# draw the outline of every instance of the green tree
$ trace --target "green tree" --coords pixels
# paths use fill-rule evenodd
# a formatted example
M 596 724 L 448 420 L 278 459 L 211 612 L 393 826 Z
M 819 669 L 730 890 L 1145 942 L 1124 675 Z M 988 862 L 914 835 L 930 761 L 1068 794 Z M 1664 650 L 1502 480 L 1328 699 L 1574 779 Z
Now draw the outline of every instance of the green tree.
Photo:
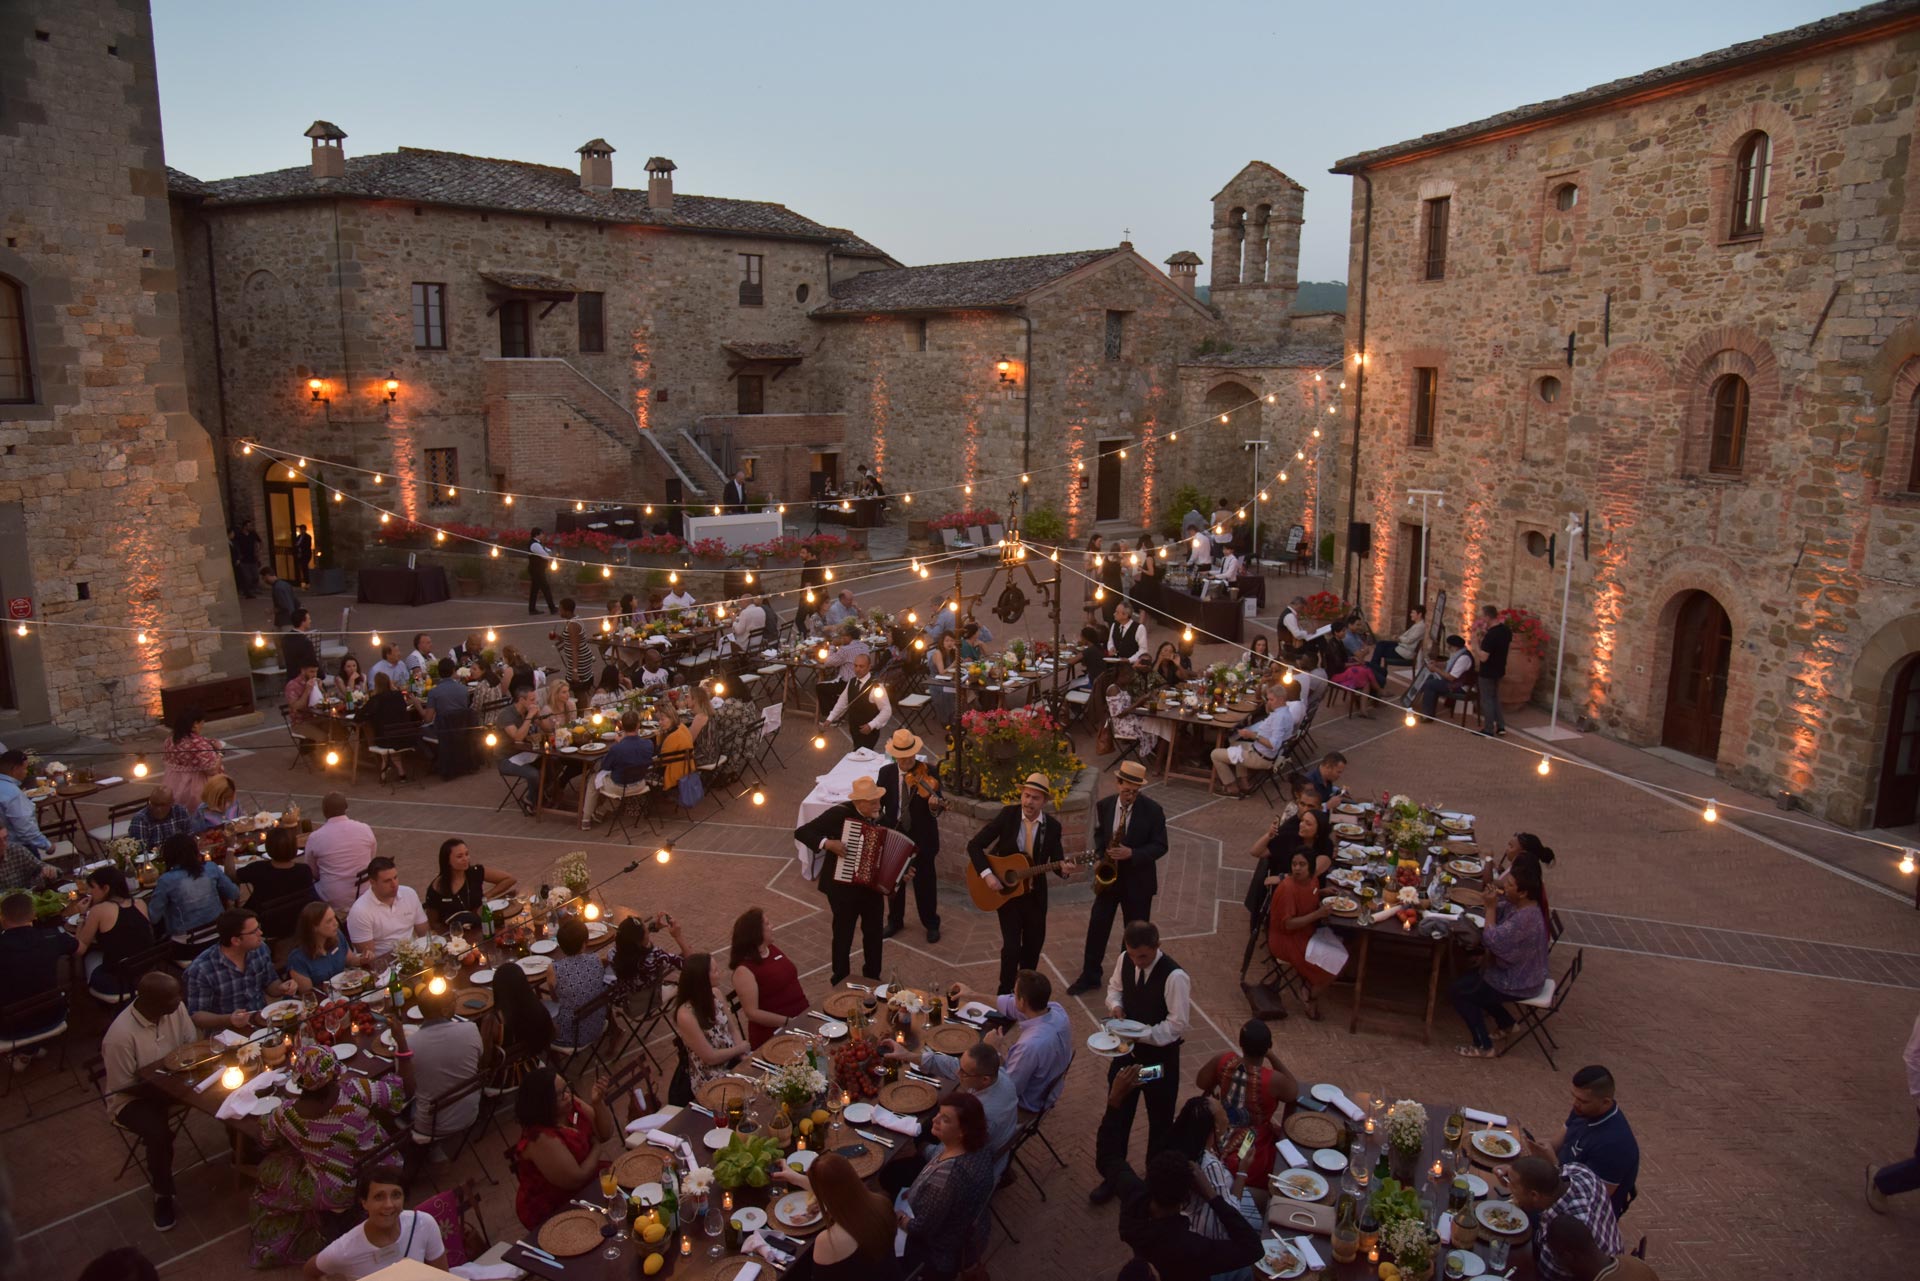
M 1166 538 L 1177 539 L 1181 534 L 1181 522 L 1188 510 L 1199 511 L 1204 517 L 1213 509 L 1213 500 L 1197 486 L 1188 483 L 1175 491 L 1161 516 L 1159 524 L 1160 531 Z
M 1066 523 L 1063 517 L 1050 506 L 1043 505 L 1034 508 L 1022 518 L 1022 530 L 1025 537 L 1047 541 L 1056 541 L 1066 536 Z

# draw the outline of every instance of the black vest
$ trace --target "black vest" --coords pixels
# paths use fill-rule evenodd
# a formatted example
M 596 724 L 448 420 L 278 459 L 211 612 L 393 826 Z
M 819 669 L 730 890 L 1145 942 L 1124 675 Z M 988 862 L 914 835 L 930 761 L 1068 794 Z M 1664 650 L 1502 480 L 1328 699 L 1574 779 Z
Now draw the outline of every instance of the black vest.
M 845 718 L 851 729 L 865 730 L 870 723 L 878 717 L 879 709 L 872 696 L 879 683 L 870 675 L 863 680 L 857 677 L 847 685 L 847 709 Z
M 1118 623 L 1111 625 L 1112 647 L 1116 655 L 1123 660 L 1129 660 L 1140 651 L 1139 636 L 1140 625 L 1137 619 L 1133 619 L 1123 629 Z
M 1129 960 L 1121 960 L 1122 994 L 1122 1013 L 1125 1018 L 1150 1026 L 1163 1022 L 1168 1014 L 1166 987 L 1168 977 L 1181 967 L 1163 951 L 1157 962 L 1140 983 L 1135 980 L 1135 965 Z M 1136 1058 L 1144 1052 L 1162 1054 L 1177 1051 L 1179 1041 L 1164 1047 L 1140 1044 L 1135 1047 Z

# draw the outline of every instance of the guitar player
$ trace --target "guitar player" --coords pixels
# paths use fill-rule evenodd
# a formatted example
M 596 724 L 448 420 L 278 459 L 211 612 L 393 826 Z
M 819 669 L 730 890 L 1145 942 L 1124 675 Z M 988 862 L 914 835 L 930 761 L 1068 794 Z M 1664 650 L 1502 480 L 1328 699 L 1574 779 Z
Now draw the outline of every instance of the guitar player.
M 831 913 L 831 987 L 837 987 L 850 974 L 852 937 L 857 923 L 861 931 L 863 950 L 863 977 L 871 981 L 881 980 L 885 897 L 878 889 L 836 881 L 834 875 L 837 860 L 846 850 L 841 838 L 847 820 L 856 818 L 879 825 L 885 793 L 870 775 L 853 780 L 850 800 L 834 805 L 793 832 L 794 839 L 823 856 L 817 884 L 829 902 Z
M 1116 794 L 1099 801 L 1095 808 L 1095 847 L 1113 860 L 1118 877 L 1113 887 L 1097 895 L 1090 914 L 1083 961 L 1079 975 L 1067 990 L 1073 996 L 1102 987 L 1110 955 L 1107 951 L 1116 910 L 1120 912 L 1122 924 L 1152 919 L 1152 902 L 1157 889 L 1157 863 L 1169 850 L 1165 813 L 1156 801 L 1141 795 L 1148 773 L 1140 762 L 1130 760 L 1119 765 Z
M 1044 812 L 1051 793 L 1047 776 L 1037 772 L 1029 775 L 1022 787 L 1018 804 L 1007 805 L 967 845 L 973 874 L 997 891 L 1005 888 L 986 860 L 989 852 L 997 856 L 1020 854 L 1033 864 L 1053 862 L 1053 874 L 1064 877 L 1072 875 L 1072 868 L 1063 861 L 1061 823 Z M 1047 889 L 1045 875 L 1027 881 L 1028 891 L 1009 900 L 996 910 L 1002 939 L 997 993 L 1009 994 L 1020 969 L 1037 969 L 1046 931 Z

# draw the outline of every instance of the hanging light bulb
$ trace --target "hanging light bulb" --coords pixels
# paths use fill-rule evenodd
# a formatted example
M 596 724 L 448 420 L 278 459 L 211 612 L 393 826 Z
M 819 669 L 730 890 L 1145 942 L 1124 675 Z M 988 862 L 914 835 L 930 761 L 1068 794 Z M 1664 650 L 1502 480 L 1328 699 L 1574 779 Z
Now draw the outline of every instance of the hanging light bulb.
M 756 806 L 763 806 L 767 797 L 762 789 L 756 788 L 751 795 L 751 803 Z
M 1318 440 L 1321 436 L 1321 430 L 1316 426 L 1312 431 L 1312 437 Z
M 1719 817 L 1715 800 L 1710 798 L 1707 803 L 1702 815 L 1704 820 L 1709 823 L 1716 823 Z
M 669 581 L 670 585 L 677 585 L 679 582 L 679 576 L 677 571 L 670 571 L 669 576 Z
M 827 567 L 823 572 L 824 581 L 832 581 L 834 577 L 833 569 Z
M 913 648 L 917 651 L 925 651 L 926 643 L 924 638 L 916 638 L 913 643 Z
M 496 634 L 493 628 L 488 628 L 483 636 L 487 644 L 493 644 L 496 640 Z
M 337 490 L 332 493 L 332 501 L 337 504 L 344 501 L 344 494 Z
M 610 579 L 612 575 L 611 565 L 603 565 L 601 575 L 605 579 Z
M 1550 759 L 1547 755 L 1543 754 L 1536 766 L 1536 771 L 1540 776 L 1544 777 L 1549 775 L 1551 770 L 1551 763 Z
M 514 497 L 510 493 L 504 496 L 503 501 L 504 505 L 510 507 L 514 504 Z
M 913 496 L 911 493 L 903 494 L 903 503 L 910 505 L 913 501 Z
M 713 509 L 713 514 L 717 516 L 722 514 L 722 508 L 716 504 Z
M 499 740 L 497 734 L 490 730 L 485 736 L 484 741 L 486 746 L 490 748 L 497 746 Z
M 930 577 L 930 570 L 923 566 L 918 571 L 919 575 L 922 579 L 926 579 Z
M 1278 473 L 1278 479 L 1283 483 L 1288 480 L 1288 474 L 1284 469 Z
M 375 473 L 373 480 L 374 485 L 379 485 L 384 482 L 384 478 L 382 474 Z
M 749 570 L 745 575 L 745 584 L 750 586 L 754 584 L 755 580 L 754 574 Z
M 1158 550 L 1158 557 L 1161 559 L 1167 559 L 1168 555 L 1168 548 L 1162 545 Z M 1058 560 L 1057 551 L 1053 559 Z
M 1290 667 L 1283 671 L 1282 681 L 1283 685 L 1292 685 L 1294 682 L 1294 673 Z
M 449 500 L 454 499 L 457 495 L 457 490 L 453 487 L 449 486 L 446 491 L 446 495 Z
M 253 446 L 249 443 L 243 445 L 242 452 L 243 456 L 250 455 L 253 451 Z
M 1916 869 L 1915 852 L 1911 849 L 1906 849 L 1899 865 L 1900 872 L 1904 875 L 1912 875 Z
M 1262 502 L 1269 501 L 1269 493 L 1266 489 L 1259 492 L 1259 497 Z
M 381 635 L 377 631 L 370 634 L 370 643 L 376 653 L 381 649 L 382 645 Z
M 605 633 L 610 633 L 612 630 L 612 623 L 610 618 L 603 618 L 601 625 L 601 630 Z
M 664 865 L 670 862 L 672 857 L 672 846 L 668 844 L 656 849 L 654 856 L 656 863 Z
M 330 768 L 339 765 L 340 758 L 337 750 L 330 749 L 327 753 L 325 759 L 325 764 Z
M 148 643 L 149 638 L 147 632 L 143 630 L 137 633 L 136 642 L 143 645 Z
M 1318 382 L 1322 381 L 1322 375 L 1318 373 L 1314 373 L 1314 380 Z
M 1415 712 L 1409 711 L 1404 715 L 1404 722 L 1407 728 L 1414 728 L 1417 724 L 1417 718 Z
M 645 515 L 652 515 L 654 512 L 653 505 L 649 504 L 644 506 L 643 511 Z
M 382 512 L 380 516 L 379 523 L 384 525 L 390 523 L 390 513 Z
M 287 469 L 287 479 L 291 481 L 297 478 L 297 473 L 293 467 L 289 466 Z
M 1096 586 L 1093 596 L 1094 601 L 1104 601 L 1106 594 L 1103 586 Z
M 1304 451 L 1296 448 L 1296 461 L 1304 461 Z
M 256 649 L 264 649 L 266 645 L 265 637 L 257 631 L 253 639 L 253 644 Z M 23 636 L 25 633 L 25 627 L 23 623 L 20 631 Z
M 816 750 L 824 750 L 827 745 L 827 741 L 824 736 L 816 735 L 812 741 L 812 744 Z
M 1270 392 L 1266 398 L 1266 399 L 1269 404 L 1276 403 L 1276 396 Z
M 726 608 L 724 604 L 720 604 L 715 606 L 715 612 L 716 618 L 723 619 L 726 617 Z
M 1226 424 L 1229 420 L 1229 414 L 1224 413 L 1219 416 L 1219 423 Z
M 16 628 L 16 634 L 23 638 L 27 636 L 28 632 L 28 627 L 25 621 L 21 621 Z
M 953 612 L 957 615 L 959 607 L 959 601 L 955 599 L 947 602 L 946 607 L 949 611 Z
M 1137 553 L 1130 553 L 1128 559 L 1128 563 L 1130 567 L 1137 567 L 1139 563 L 1139 558 Z
M 787 508 L 785 504 L 782 504 L 777 507 L 777 513 L 783 515 L 787 513 Z
M 909 625 L 917 625 L 918 620 L 917 611 L 909 610 L 906 616 L 907 621 Z
M 143 755 L 135 759 L 136 760 L 132 768 L 133 775 L 137 778 L 143 778 L 147 777 L 149 773 L 149 768 Z
M 1194 634 L 1191 627 L 1186 627 L 1182 632 L 1182 642 L 1190 644 L 1194 641 Z
M 1178 435 L 1177 431 L 1169 433 L 1169 442 L 1177 441 Z
M 1020 479 L 1022 485 L 1028 485 L 1030 482 L 1030 475 L 1023 473 Z
M 489 552 L 490 558 L 498 558 L 500 555 L 500 549 L 497 545 L 491 547 Z
M 1118 457 L 1123 460 L 1127 458 L 1127 450 L 1123 448 L 1118 451 Z
M 436 543 L 444 543 L 446 538 L 445 531 L 443 530 L 436 530 Z
M 1246 513 L 1244 508 L 1236 509 L 1236 519 L 1245 519 Z

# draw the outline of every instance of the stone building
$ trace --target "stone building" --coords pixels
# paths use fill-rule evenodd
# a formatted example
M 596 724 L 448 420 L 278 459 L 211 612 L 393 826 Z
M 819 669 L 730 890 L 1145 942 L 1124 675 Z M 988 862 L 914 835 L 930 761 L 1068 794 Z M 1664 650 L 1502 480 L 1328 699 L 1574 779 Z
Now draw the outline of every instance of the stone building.
M 231 509 L 255 512 L 284 560 L 296 523 L 315 527 L 321 559 L 350 565 L 382 510 L 432 524 L 553 525 L 554 503 L 524 500 L 509 512 L 504 492 L 706 504 L 736 465 L 748 471 L 750 493 L 801 503 L 817 481 L 836 488 L 863 462 L 881 472 L 891 493 L 923 489 L 910 516 L 1005 503 L 1006 473 L 1029 470 L 1028 499 L 1063 513 L 1072 532 L 1139 527 L 1172 475 L 1245 499 L 1252 474 L 1241 456 L 1169 440 L 1182 423 L 1233 411 L 1238 438 L 1311 439 L 1315 371 L 1338 367 L 1338 342 L 1324 321 L 1291 319 L 1303 189 L 1266 164 L 1252 163 L 1214 199 L 1215 242 L 1233 261 L 1213 270 L 1214 304 L 1194 299 L 1198 255 L 1180 254 L 1169 277 L 1130 248 L 906 268 L 850 231 L 824 226 L 778 204 L 677 194 L 673 161 L 652 157 L 645 190 L 615 186 L 616 148 L 599 137 L 580 147 L 577 169 L 414 149 L 356 158 L 338 125 L 316 121 L 306 166 L 213 182 L 173 174 L 176 232 L 186 266 L 193 404 L 222 437 Z M 243 439 L 309 459 L 292 474 L 268 452 L 240 454 Z
M 1920 4 L 1878 4 L 1640 75 L 1346 159 L 1333 172 L 1354 176 L 1348 377 L 1361 376 L 1355 518 L 1371 536 L 1371 555 L 1347 562 L 1360 602 L 1383 624 L 1421 592 L 1419 509 L 1409 489 L 1445 491 L 1428 529 L 1427 595 L 1448 591 L 1450 628 L 1484 602 L 1534 609 L 1558 637 L 1562 580 L 1572 555 L 1564 717 L 1583 713 L 1611 735 L 1693 757 L 1746 787 L 1786 794 L 1842 824 L 1912 824 L 1920 785 L 1920 319 L 1920 191 L 1910 167 L 1920 133 Z M 1589 521 L 1575 547 L 1564 532 L 1569 513 Z M 1551 649 L 1537 694 L 1551 691 Z
M 242 626 L 221 522 L 212 451 L 205 431 L 189 410 L 177 301 L 178 267 L 170 226 L 151 25 L 145 0 L 63 0 L 0 6 L 0 255 L 0 589 L 11 619 L 0 639 L 0 730 L 55 721 L 74 729 L 107 735 L 149 724 L 160 707 L 159 690 L 247 674 L 241 638 L 216 633 Z M 31 613 L 24 637 L 12 618 Z

